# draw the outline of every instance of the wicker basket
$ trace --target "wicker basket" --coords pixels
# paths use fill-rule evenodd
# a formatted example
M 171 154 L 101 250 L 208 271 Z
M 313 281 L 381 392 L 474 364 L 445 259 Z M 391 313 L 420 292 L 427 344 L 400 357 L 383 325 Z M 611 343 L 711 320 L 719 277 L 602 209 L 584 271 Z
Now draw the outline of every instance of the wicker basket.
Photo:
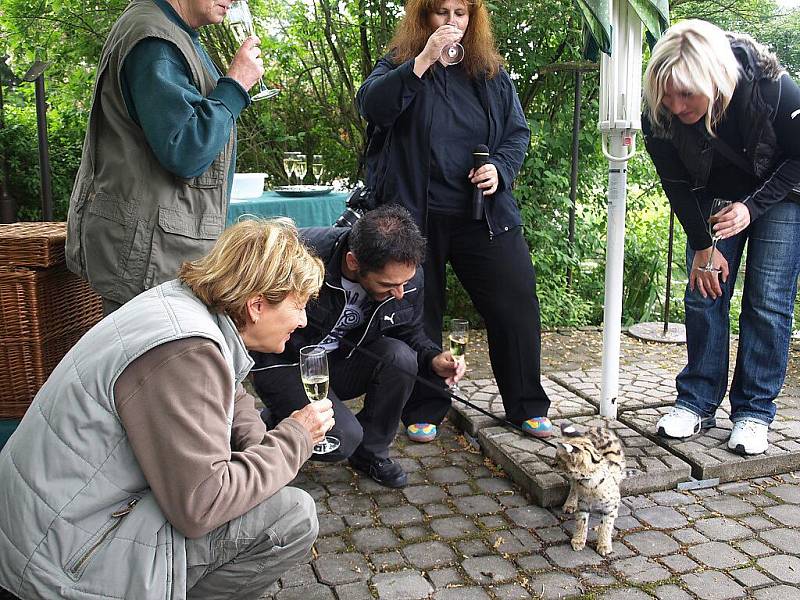
M 64 262 L 65 258 L 64 249 L 67 227 L 66 222 L 26 222 L 0 225 L 0 268 L 7 267 L 27 266 L 36 267 L 50 267 Z
M 102 300 L 83 280 L 69 272 L 63 264 L 43 270 L 15 269 L 0 270 L 0 419 L 22 417 L 35 394 L 64 355 L 90 327 L 102 318 Z

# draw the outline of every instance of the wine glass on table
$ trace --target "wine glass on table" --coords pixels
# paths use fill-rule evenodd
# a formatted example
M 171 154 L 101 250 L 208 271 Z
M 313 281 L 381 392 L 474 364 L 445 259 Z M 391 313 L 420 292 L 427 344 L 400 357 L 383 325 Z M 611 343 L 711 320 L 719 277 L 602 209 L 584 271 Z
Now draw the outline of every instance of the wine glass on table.
M 306 176 L 307 172 L 307 156 L 299 152 L 296 156 L 295 168 L 295 172 L 299 178 L 298 185 L 303 185 L 303 181 Z
M 283 167 L 287 177 L 288 184 L 291 185 L 293 184 L 292 178 L 295 168 L 295 164 L 296 152 L 283 152 Z
M 254 20 L 248 4 L 246 0 L 234 0 L 231 4 L 228 10 L 228 19 L 235 36 L 241 44 L 246 38 L 254 35 Z M 276 88 L 267 88 L 263 80 L 263 75 L 259 80 L 260 91 L 251 97 L 251 101 L 256 102 L 276 96 L 281 91 Z
M 302 383 L 306 394 L 310 401 L 314 402 L 327 398 L 329 385 L 329 375 L 327 354 L 323 346 L 314 346 L 301 347 L 300 354 L 300 369 Z M 340 447 L 340 440 L 332 436 L 326 436 L 323 441 L 313 446 L 313 454 L 326 454 L 334 451 Z
M 314 177 L 316 185 L 319 185 L 321 177 L 323 172 L 323 168 L 322 155 L 314 154 L 312 158 L 312 173 Z
M 709 217 L 707 223 L 708 232 L 711 237 L 712 241 L 711 251 L 706 265 L 699 267 L 700 271 L 719 273 L 721 269 L 713 265 L 713 255 L 720 237 L 715 231 L 713 227 L 716 221 L 714 217 L 732 204 L 732 202 L 724 199 L 716 198 L 713 201 Z
M 458 363 L 465 364 L 465 358 L 466 348 L 469 337 L 469 322 L 464 319 L 452 319 L 450 324 L 449 343 L 449 350 L 454 359 Z M 456 393 L 461 392 L 457 383 L 453 383 L 450 387 L 451 392 Z

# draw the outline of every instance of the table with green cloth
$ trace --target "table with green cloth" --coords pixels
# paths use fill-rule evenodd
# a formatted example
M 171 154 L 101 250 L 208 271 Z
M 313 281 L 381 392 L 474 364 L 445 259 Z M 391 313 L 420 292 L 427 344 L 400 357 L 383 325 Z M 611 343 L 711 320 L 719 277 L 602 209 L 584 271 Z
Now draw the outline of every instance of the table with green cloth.
M 282 196 L 273 191 L 266 191 L 260 197 L 252 199 L 232 199 L 229 205 L 226 225 L 231 225 L 247 215 L 263 218 L 283 216 L 292 218 L 298 227 L 331 226 L 344 210 L 349 192 L 331 192 L 321 195 L 297 197 Z

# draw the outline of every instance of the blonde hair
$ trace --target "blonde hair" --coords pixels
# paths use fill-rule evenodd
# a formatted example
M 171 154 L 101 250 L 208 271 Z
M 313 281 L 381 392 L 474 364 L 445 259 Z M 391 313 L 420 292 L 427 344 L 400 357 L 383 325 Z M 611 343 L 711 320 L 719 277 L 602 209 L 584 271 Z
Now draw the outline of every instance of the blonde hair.
M 739 77 L 739 64 L 734 55 L 725 32 L 716 26 L 701 20 L 692 19 L 678 23 L 667 30 L 655 46 L 644 76 L 644 94 L 651 123 L 657 130 L 668 131 L 673 117 L 662 103 L 666 87 L 669 82 L 679 91 L 702 95 L 708 99 L 708 108 L 704 120 L 707 131 L 714 136 L 714 129 L 730 103 Z
M 247 301 L 260 295 L 271 304 L 278 304 L 290 295 L 295 295 L 304 302 L 317 294 L 323 282 L 324 264 L 299 240 L 296 227 L 290 219 L 281 218 L 266 220 L 244 220 L 230 227 L 223 232 L 208 255 L 197 260 L 184 262 L 178 276 L 212 312 L 227 313 L 240 329 L 245 326 L 247 315 Z
M 465 50 L 464 67 L 472 79 L 483 75 L 490 79 L 497 75 L 504 60 L 497 50 L 492 30 L 489 13 L 483 0 L 460 0 L 467 8 L 469 15 L 469 22 L 461 42 Z M 394 35 L 388 46 L 388 50 L 392 52 L 394 64 L 401 64 L 418 55 L 423 49 L 434 30 L 429 23 L 429 15 L 438 9 L 444 0 L 407 0 L 405 4 L 405 15 L 398 24 Z

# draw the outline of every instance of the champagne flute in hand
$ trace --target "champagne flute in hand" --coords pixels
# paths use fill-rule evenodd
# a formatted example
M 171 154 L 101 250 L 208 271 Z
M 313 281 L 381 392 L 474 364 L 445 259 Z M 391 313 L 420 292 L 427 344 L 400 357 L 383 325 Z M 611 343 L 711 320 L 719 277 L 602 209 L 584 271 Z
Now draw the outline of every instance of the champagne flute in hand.
M 329 384 L 329 376 L 327 354 L 323 346 L 307 346 L 300 349 L 300 364 L 301 378 L 305 392 L 311 402 L 322 400 L 327 397 Z M 313 454 L 327 454 L 339 448 L 341 442 L 333 436 L 326 436 L 324 440 L 313 447 Z
M 234 0 L 231 4 L 228 10 L 228 18 L 237 39 L 241 37 L 246 38 L 254 35 L 254 24 L 253 17 L 248 4 L 246 0 Z M 277 95 L 281 91 L 278 89 L 269 89 L 264 83 L 262 75 L 259 80 L 260 91 L 250 98 L 254 103 L 264 99 L 271 98 Z M 240 42 L 245 41 L 242 38 Z
M 715 217 L 721 212 L 732 204 L 732 202 L 724 199 L 714 198 L 708 221 L 708 231 L 712 241 L 711 251 L 706 265 L 699 267 L 700 271 L 719 273 L 721 269 L 713 265 L 713 255 L 719 240 L 719 235 L 715 232 L 713 227 L 716 222 Z
M 464 47 L 458 42 L 454 42 L 447 45 L 442 48 L 440 56 L 441 62 L 446 66 L 452 66 L 461 62 L 465 55 Z M 448 25 L 457 26 L 449 22 Z
M 451 354 L 456 362 L 465 364 L 465 358 L 466 348 L 469 337 L 469 322 L 464 319 L 451 319 L 449 338 L 449 349 Z M 456 382 L 450 386 L 450 390 L 455 393 L 461 391 Z

